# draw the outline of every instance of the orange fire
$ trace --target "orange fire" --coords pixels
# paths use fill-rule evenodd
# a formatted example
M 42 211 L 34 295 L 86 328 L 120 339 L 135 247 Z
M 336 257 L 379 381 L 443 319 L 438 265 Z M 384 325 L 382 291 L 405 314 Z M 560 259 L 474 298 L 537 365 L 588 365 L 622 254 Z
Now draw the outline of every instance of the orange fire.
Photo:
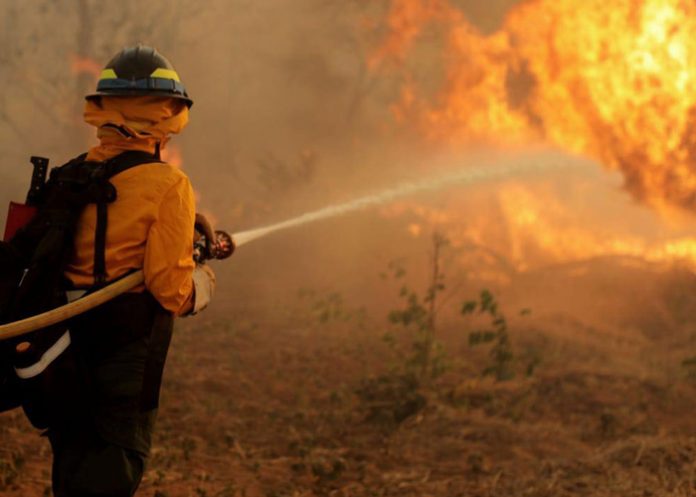
M 499 31 L 486 36 L 468 21 L 463 12 L 448 0 L 391 0 L 386 23 L 388 34 L 368 62 L 374 70 L 395 71 L 403 80 L 401 99 L 393 109 L 397 118 L 416 125 L 431 142 L 458 148 L 481 143 L 515 149 L 544 143 L 592 158 L 622 173 L 625 187 L 636 199 L 663 212 L 696 211 L 696 63 L 696 4 L 677 0 L 618 0 L 614 1 L 528 0 L 511 9 Z M 532 187 L 516 186 L 499 195 L 499 209 L 509 232 L 509 257 L 522 261 L 522 239 L 533 240 L 538 249 L 557 257 L 573 258 L 608 253 L 635 255 L 657 260 L 685 257 L 696 262 L 696 239 L 680 238 L 657 243 L 628 235 L 620 239 L 596 234 L 590 229 L 554 220 L 549 204 L 555 202 L 552 194 L 545 193 L 541 201 Z M 440 84 L 428 63 L 428 74 L 419 73 L 421 57 L 442 59 Z
M 165 147 L 161 151 L 161 156 L 162 160 L 175 167 L 181 169 L 183 166 L 183 156 L 180 148 L 177 144 L 171 143 L 167 143 Z
M 91 75 L 96 82 L 98 80 L 102 70 L 102 66 L 96 61 L 88 57 L 84 57 L 74 54 L 71 57 L 71 70 L 73 74 L 86 74 Z
M 409 219 L 406 230 L 413 237 L 428 237 L 433 230 L 445 233 L 453 246 L 461 255 L 461 263 L 472 269 L 472 259 L 479 263 L 474 265 L 501 280 L 499 276 L 507 276 L 548 265 L 607 256 L 638 258 L 655 263 L 667 263 L 682 262 L 696 268 L 696 238 L 684 233 L 673 232 L 666 235 L 646 236 L 645 232 L 637 233 L 621 223 L 621 212 L 611 221 L 597 222 L 592 211 L 579 217 L 573 209 L 578 205 L 567 206 L 568 199 L 561 199 L 553 185 L 527 185 L 511 181 L 498 187 L 492 192 L 467 192 L 466 196 L 455 196 L 439 202 L 437 206 L 406 202 L 395 204 L 383 210 L 383 215 Z
M 387 22 L 391 33 L 371 59 L 372 67 L 405 60 L 427 27 L 434 25 L 446 34 L 441 47 L 446 62 L 444 87 L 431 99 L 410 82 L 416 79 L 407 74 L 399 114 L 417 119 L 429 138 L 456 144 L 483 142 L 516 146 L 537 142 L 551 143 L 573 152 L 585 154 L 623 172 L 628 190 L 640 200 L 657 206 L 668 205 L 696 210 L 696 174 L 691 167 L 696 157 L 696 137 L 693 118 L 696 114 L 696 39 L 692 35 L 696 27 L 696 4 L 674 0 L 615 1 L 531 0 L 511 10 L 501 30 L 486 37 L 467 21 L 462 12 L 445 0 L 393 0 Z
M 182 151 L 179 145 L 171 142 L 167 142 L 165 147 L 161 151 L 161 159 L 165 162 L 177 168 L 182 169 L 184 164 Z M 218 220 L 214 213 L 206 209 L 201 209 L 200 205 L 202 204 L 202 195 L 199 189 L 194 189 L 194 196 L 198 212 L 203 214 L 214 227 L 216 225 Z

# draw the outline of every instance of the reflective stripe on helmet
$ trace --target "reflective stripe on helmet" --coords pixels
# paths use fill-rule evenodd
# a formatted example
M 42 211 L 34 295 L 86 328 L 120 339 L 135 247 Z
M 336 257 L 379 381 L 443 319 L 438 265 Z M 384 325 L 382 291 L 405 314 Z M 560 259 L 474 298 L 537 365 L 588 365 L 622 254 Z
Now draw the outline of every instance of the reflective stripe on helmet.
M 100 77 L 100 80 L 105 79 L 117 79 L 118 77 L 113 69 L 109 68 L 102 70 Z
M 173 79 L 168 79 L 156 77 L 143 79 L 129 80 L 120 78 L 110 79 L 100 79 L 97 86 L 97 91 L 122 90 L 147 90 L 166 91 L 182 95 L 186 95 L 186 91 L 183 84 Z
M 175 81 L 180 82 L 180 79 L 176 71 L 170 69 L 162 68 L 158 68 L 150 74 L 150 78 L 159 78 L 175 80 Z

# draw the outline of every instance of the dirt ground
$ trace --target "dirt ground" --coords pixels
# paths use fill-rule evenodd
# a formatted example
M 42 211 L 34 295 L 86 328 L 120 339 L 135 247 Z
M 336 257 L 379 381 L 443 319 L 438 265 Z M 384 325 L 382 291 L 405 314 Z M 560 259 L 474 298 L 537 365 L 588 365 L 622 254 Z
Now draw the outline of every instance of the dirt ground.
M 176 497 L 449 496 L 696 496 L 696 384 L 681 361 L 696 352 L 696 327 L 682 315 L 696 299 L 696 292 L 675 308 L 672 297 L 641 306 L 645 319 L 630 311 L 633 323 L 600 327 L 589 316 L 585 321 L 548 311 L 510 322 L 511 339 L 518 356 L 535 349 L 539 364 L 531 375 L 519 374 L 511 381 L 496 382 L 479 374 L 488 357 L 485 350 L 470 348 L 464 326 L 446 322 L 437 330 L 447 353 L 448 370 L 430 385 L 410 391 L 395 385 L 383 388 L 384 398 L 370 399 L 360 392 L 400 361 L 381 337 L 389 326 L 381 314 L 356 320 L 330 319 L 322 323 L 301 300 L 282 310 L 238 303 L 223 313 L 220 304 L 207 315 L 179 321 L 167 368 L 158 430 L 148 470 L 138 496 Z M 17 412 L 0 415 L 0 495 L 10 497 L 50 495 L 50 448 Z M 639 275 L 644 283 L 672 291 L 685 281 L 693 285 L 693 275 L 651 276 L 637 269 L 622 273 L 622 282 Z M 396 414 L 409 395 L 422 401 L 402 416 Z

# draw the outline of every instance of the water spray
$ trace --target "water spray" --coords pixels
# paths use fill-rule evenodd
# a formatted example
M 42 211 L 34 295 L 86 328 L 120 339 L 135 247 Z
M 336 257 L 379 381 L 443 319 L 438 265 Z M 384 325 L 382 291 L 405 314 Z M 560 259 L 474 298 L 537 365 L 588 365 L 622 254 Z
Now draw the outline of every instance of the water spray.
M 532 172 L 566 167 L 574 165 L 572 158 L 564 156 L 562 161 L 541 162 L 537 156 L 522 162 L 518 159 L 516 164 L 461 169 L 434 177 L 412 182 L 406 182 L 389 189 L 360 197 L 350 201 L 325 207 L 281 222 L 232 234 L 222 231 L 215 231 L 216 241 L 208 244 L 202 236 L 194 245 L 194 259 L 199 263 L 214 259 L 220 260 L 228 258 L 237 247 L 279 231 L 302 226 L 317 221 L 335 217 L 371 207 L 382 205 L 417 193 L 438 190 L 449 186 L 471 184 Z M 144 282 L 144 273 L 140 269 L 101 289 L 71 303 L 35 316 L 0 326 L 0 341 L 19 336 L 62 322 L 81 314 L 139 286 Z
M 439 176 L 411 182 L 406 182 L 391 188 L 363 196 L 347 202 L 333 205 L 295 217 L 291 219 L 263 227 L 248 230 L 232 234 L 231 236 L 236 246 L 240 246 L 275 232 L 297 227 L 321 220 L 335 217 L 370 207 L 386 204 L 395 200 L 418 193 L 442 189 L 449 186 L 471 184 L 532 172 L 571 166 L 573 161 L 565 155 L 564 163 L 550 162 L 540 162 L 538 159 L 528 163 L 518 163 L 513 165 L 467 168 L 445 173 Z

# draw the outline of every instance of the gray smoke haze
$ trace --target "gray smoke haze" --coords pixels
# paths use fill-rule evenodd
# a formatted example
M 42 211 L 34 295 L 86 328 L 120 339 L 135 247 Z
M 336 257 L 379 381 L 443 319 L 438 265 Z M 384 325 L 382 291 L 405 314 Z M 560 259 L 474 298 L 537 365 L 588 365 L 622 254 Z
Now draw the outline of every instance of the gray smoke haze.
M 74 62 L 87 57 L 100 67 L 121 47 L 138 42 L 153 44 L 174 63 L 196 103 L 192 110 L 190 126 L 173 142 L 182 148 L 185 168 L 199 188 L 203 204 L 217 207 L 231 198 L 256 202 L 268 192 L 277 199 L 327 174 L 340 184 L 363 172 L 373 173 L 378 164 L 395 162 L 404 146 L 403 137 L 395 137 L 389 109 L 397 90 L 393 83 L 367 70 L 365 60 L 382 32 L 365 26 L 365 19 L 378 20 L 387 8 L 388 2 L 325 0 L 273 1 L 225 0 L 203 1 L 184 0 L 149 2 L 126 0 L 116 4 L 89 0 L 69 1 L 29 0 L 22 2 L 0 0 L 0 85 L 0 170 L 4 191 L 21 195 L 27 176 L 27 156 L 33 153 L 50 156 L 55 164 L 76 155 L 93 142 L 93 130 L 81 122 L 82 96 L 94 86 L 94 75 L 74 72 Z M 501 0 L 484 4 L 471 0 L 457 3 L 484 31 L 496 28 L 512 2 Z M 376 141 L 381 152 L 374 157 Z
M 500 27 L 508 11 L 514 6 L 520 3 L 520 0 L 489 0 L 485 1 L 467 0 L 456 0 L 451 3 L 462 10 L 470 21 L 485 33 L 494 32 Z
M 94 88 L 94 74 L 74 72 L 75 61 L 90 60 L 97 69 L 122 47 L 139 42 L 154 45 L 174 63 L 195 103 L 188 128 L 171 142 L 182 152 L 184 166 L 200 196 L 199 207 L 215 216 L 221 226 L 233 231 L 273 221 L 350 196 L 353 189 L 363 190 L 399 179 L 394 173 L 411 162 L 409 148 L 393 123 L 389 109 L 398 88 L 394 83 L 368 71 L 364 60 L 381 33 L 363 26 L 365 17 L 378 19 L 385 11 L 386 3 L 335 0 L 263 1 L 237 0 L 144 2 L 129 0 L 119 2 L 30 0 L 20 3 L 10 0 L 0 0 L 0 175 L 2 199 L 22 200 L 30 176 L 29 155 L 47 155 L 57 166 L 94 143 L 94 130 L 82 122 L 83 95 Z M 277 242 L 287 254 L 283 240 Z
M 415 171 L 427 175 L 430 162 L 460 167 L 468 162 L 466 155 L 433 159 L 441 152 L 414 135 L 408 124 L 396 125 L 389 106 L 398 99 L 399 81 L 367 69 L 366 60 L 385 32 L 378 24 L 389 4 L 367 0 L 192 0 L 107 2 L 92 0 L 0 0 L 0 199 L 23 199 L 30 176 L 30 154 L 50 156 L 55 166 L 80 153 L 94 141 L 94 131 L 82 122 L 83 97 L 96 83 L 93 74 L 75 74 L 74 61 L 89 58 L 99 67 L 124 46 L 140 42 L 154 45 L 174 63 L 195 103 L 188 128 L 171 142 L 182 152 L 184 167 L 199 194 L 201 210 L 213 213 L 220 226 L 234 232 L 286 219 L 291 216 L 395 184 Z M 408 219 L 386 219 L 372 211 L 268 238 L 251 250 L 240 250 L 231 264 L 217 266 L 224 295 L 254 299 L 304 285 L 326 285 L 365 297 L 377 283 L 376 274 L 392 259 L 404 257 L 426 260 L 429 237 L 414 240 L 405 229 Z M 594 204 L 623 215 L 612 218 L 611 225 L 623 229 L 628 218 L 643 231 L 654 229 L 656 221 L 644 211 L 628 203 L 613 177 L 596 172 L 582 184 L 602 185 Z M 514 1 L 453 1 L 484 33 L 497 30 Z M 471 194 L 465 190 L 419 197 L 419 201 L 441 204 L 453 196 Z M 495 186 L 487 186 L 476 194 L 485 199 L 495 193 Z M 552 178 L 559 191 L 567 187 L 568 177 Z M 586 200 L 566 195 L 578 207 Z M 483 200 L 479 209 L 487 209 L 491 201 Z M 0 204 L 0 219 L 5 219 L 4 207 Z
M 264 203 L 264 195 L 277 198 L 308 184 L 326 172 L 352 174 L 356 163 L 365 162 L 365 143 L 390 125 L 388 106 L 393 92 L 367 71 L 364 61 L 374 35 L 360 28 L 360 17 L 380 11 L 366 2 L 307 0 L 297 2 L 205 1 L 140 2 L 129 0 L 116 4 L 91 1 L 1 1 L 0 68 L 0 159 L 4 190 L 21 196 L 28 173 L 27 158 L 31 153 L 50 156 L 54 164 L 61 163 L 93 143 L 94 131 L 81 122 L 82 98 L 94 85 L 93 74 L 76 74 L 72 68 L 76 57 L 92 59 L 99 67 L 123 46 L 140 42 L 156 45 L 175 65 L 195 102 L 189 127 L 173 142 L 183 152 L 184 166 L 201 193 L 202 203 L 217 207 L 231 199 Z

